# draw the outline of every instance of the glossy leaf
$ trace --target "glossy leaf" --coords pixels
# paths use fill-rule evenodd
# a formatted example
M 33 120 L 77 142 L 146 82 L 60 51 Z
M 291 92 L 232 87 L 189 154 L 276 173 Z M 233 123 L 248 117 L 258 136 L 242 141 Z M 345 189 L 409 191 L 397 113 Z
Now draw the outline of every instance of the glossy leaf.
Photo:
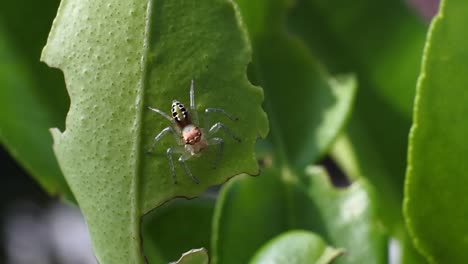
M 82 1 L 64 0 L 61 4 L 42 57 L 50 65 L 63 70 L 71 100 L 71 107 L 66 119 L 66 130 L 62 133 L 56 128 L 53 132 L 55 153 L 89 226 L 95 252 L 100 263 L 141 263 L 139 220 L 142 215 L 175 196 L 194 197 L 211 185 L 218 184 L 239 173 L 258 174 L 258 169 L 253 149 L 258 135 L 265 136 L 268 130 L 266 115 L 260 107 L 263 97 L 262 90 L 251 85 L 246 78 L 246 67 L 250 60 L 250 51 L 247 39 L 231 2 L 227 0 L 204 0 L 190 3 L 181 0 L 121 1 Z M 158 144 L 153 156 L 145 154 L 157 133 L 170 124 L 166 119 L 148 110 L 146 106 L 169 109 L 173 98 L 188 104 L 190 79 L 195 79 L 197 110 L 202 111 L 207 107 L 220 107 L 239 118 L 238 123 L 221 116 L 213 116 L 210 122 L 223 121 L 243 141 L 239 144 L 225 134 L 219 133 L 225 140 L 225 153 L 217 170 L 211 169 L 217 148 L 210 148 L 202 153 L 201 157 L 192 159 L 188 165 L 201 184 L 195 184 L 184 174 L 184 170 L 176 163 L 177 185 L 172 182 L 165 150 L 176 143 L 173 137 L 167 136 Z
M 426 46 L 422 70 L 419 79 L 414 115 L 414 121 L 410 137 L 409 156 L 405 194 L 405 214 L 407 223 L 416 245 L 432 263 L 468 263 L 468 242 L 466 234 L 468 233 L 468 198 L 467 194 L 468 178 L 468 169 L 466 159 L 468 152 L 468 146 L 465 144 L 468 132 L 468 92 L 466 88 L 468 84 L 468 54 L 466 33 L 468 2 L 458 0 L 444 0 L 439 13 L 432 23 Z
M 51 0 L 37 1 L 1 1 L 0 6 L 0 141 L 20 163 L 49 193 L 65 195 L 69 199 L 73 199 L 52 150 L 52 138 L 48 130 L 51 127 L 63 127 L 65 116 L 69 101 L 65 91 L 65 87 L 61 73 L 39 62 L 40 52 L 47 38 L 47 33 L 58 5 L 56 1 Z M 33 26 L 24 22 L 24 16 L 35 22 Z M 23 8 L 27 4 L 27 9 Z
M 188 251 L 193 248 L 209 248 L 211 235 L 211 225 L 215 201 L 214 199 L 201 197 L 193 200 L 184 200 L 180 199 L 174 200 L 149 213 L 143 217 L 143 222 L 142 231 L 144 251 L 148 262 L 152 264 L 165 264 L 178 258 L 184 252 Z
M 283 171 L 279 176 L 277 171 L 272 169 L 263 172 L 261 176 L 254 178 L 245 177 L 232 180 L 223 190 L 216 206 L 214 219 L 213 260 L 215 264 L 246 263 L 262 245 L 274 237 L 288 230 L 297 229 L 306 229 L 318 234 L 330 245 L 346 249 L 347 254 L 340 258 L 337 263 L 386 263 L 386 238 L 379 226 L 372 190 L 362 181 L 356 182 L 347 189 L 343 190 L 338 190 L 332 187 L 327 177 L 322 170 L 308 168 L 301 182 L 292 183 L 288 181 L 296 176 L 291 176 L 291 172 Z
M 346 252 L 341 249 L 337 249 L 326 245 L 326 244 L 320 237 L 313 233 L 306 231 L 290 231 L 275 238 L 264 246 L 250 262 L 252 264 L 280 264 L 284 263 L 297 264 L 307 264 L 311 263 L 322 264 L 332 263 L 336 258 Z

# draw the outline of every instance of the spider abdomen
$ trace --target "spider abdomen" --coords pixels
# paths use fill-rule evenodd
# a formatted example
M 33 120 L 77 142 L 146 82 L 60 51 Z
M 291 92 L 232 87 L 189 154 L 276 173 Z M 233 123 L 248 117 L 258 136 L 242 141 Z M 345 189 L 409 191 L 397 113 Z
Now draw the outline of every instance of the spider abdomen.
M 189 113 L 183 104 L 176 100 L 175 99 L 172 103 L 171 113 L 172 111 L 172 117 L 176 122 L 180 128 L 183 128 L 192 123 L 191 122 L 191 121 Z

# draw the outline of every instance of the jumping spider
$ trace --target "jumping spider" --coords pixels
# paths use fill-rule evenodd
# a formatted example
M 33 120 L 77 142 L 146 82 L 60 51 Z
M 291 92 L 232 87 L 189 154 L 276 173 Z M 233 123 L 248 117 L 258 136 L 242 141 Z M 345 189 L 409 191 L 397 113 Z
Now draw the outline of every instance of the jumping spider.
M 213 170 L 217 167 L 222 158 L 224 147 L 224 140 L 219 137 L 213 137 L 215 133 L 222 129 L 235 140 L 239 142 L 242 140 L 222 123 L 218 122 L 211 126 L 206 134 L 204 128 L 200 128 L 198 124 L 198 116 L 195 105 L 194 85 L 194 81 L 191 79 L 190 94 L 190 111 L 187 110 L 183 104 L 176 100 L 172 101 L 172 118 L 164 112 L 156 108 L 148 107 L 151 110 L 161 115 L 173 124 L 165 128 L 157 134 L 148 152 L 151 153 L 159 140 L 167 133 L 171 133 L 175 135 L 179 146 L 171 147 L 167 149 L 166 154 L 169 164 L 171 175 L 175 185 L 177 182 L 172 154 L 181 154 L 178 160 L 188 176 L 192 179 L 192 181 L 198 184 L 199 182 L 191 172 L 186 163 L 187 160 L 194 156 L 199 156 L 201 152 L 210 145 L 219 145 L 216 159 L 213 164 Z M 205 108 L 205 114 L 212 113 L 222 113 L 230 119 L 236 121 L 237 119 L 221 108 Z M 206 123 L 206 118 L 204 118 Z

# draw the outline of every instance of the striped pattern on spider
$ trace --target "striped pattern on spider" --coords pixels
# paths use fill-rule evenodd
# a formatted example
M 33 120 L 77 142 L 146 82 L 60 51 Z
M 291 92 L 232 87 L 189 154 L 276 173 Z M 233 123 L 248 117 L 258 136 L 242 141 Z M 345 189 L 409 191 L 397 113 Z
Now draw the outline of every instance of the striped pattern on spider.
M 167 149 L 166 154 L 168 161 L 171 174 L 174 184 L 178 184 L 177 183 L 173 159 L 173 154 L 180 154 L 178 160 L 187 175 L 194 183 L 199 184 L 198 180 L 192 173 L 185 162 L 192 157 L 197 156 L 210 145 L 218 145 L 217 155 L 213 164 L 213 169 L 217 168 L 222 158 L 224 150 L 224 139 L 214 135 L 221 129 L 228 135 L 240 143 L 241 139 L 237 136 L 227 127 L 223 123 L 218 122 L 211 126 L 207 133 L 205 128 L 200 128 L 198 122 L 198 114 L 196 110 L 195 100 L 194 82 L 192 78 L 190 89 L 190 111 L 188 111 L 183 104 L 176 100 L 173 100 L 171 109 L 172 117 L 159 109 L 148 107 L 150 110 L 159 114 L 171 122 L 172 124 L 162 130 L 156 135 L 148 152 L 151 153 L 160 139 L 165 135 L 169 133 L 176 135 L 178 146 L 170 147 Z M 216 113 L 220 113 L 234 121 L 239 120 L 220 108 L 206 108 L 204 114 Z

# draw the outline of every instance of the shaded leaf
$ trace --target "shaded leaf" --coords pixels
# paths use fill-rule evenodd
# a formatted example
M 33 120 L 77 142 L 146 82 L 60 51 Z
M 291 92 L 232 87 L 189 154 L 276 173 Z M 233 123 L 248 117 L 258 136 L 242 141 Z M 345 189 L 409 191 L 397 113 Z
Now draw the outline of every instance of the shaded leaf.
M 468 83 L 468 56 L 467 41 L 465 33 L 468 20 L 466 13 L 468 6 L 467 1 L 444 0 L 439 13 L 432 23 L 426 46 L 422 69 L 419 80 L 414 115 L 414 121 L 410 137 L 409 156 L 405 194 L 405 213 L 407 224 L 417 246 L 432 263 L 468 263 L 468 242 L 466 234 L 468 233 L 468 198 L 467 194 L 468 178 L 468 169 L 466 159 L 468 152 L 468 147 L 465 143 L 468 132 L 468 92 L 466 88 Z
M 213 237 L 213 263 L 244 263 L 253 256 L 254 252 L 270 239 L 288 230 L 297 229 L 306 229 L 318 234 L 330 245 L 345 248 L 348 252 L 336 263 L 386 263 L 387 250 L 386 245 L 387 237 L 383 235 L 375 210 L 374 195 L 367 185 L 361 181 L 356 182 L 347 189 L 339 190 L 332 187 L 328 179 L 323 171 L 308 168 L 305 175 L 301 177 L 304 181 L 292 183 L 288 180 L 298 177 L 285 170 L 279 176 L 277 171 L 270 169 L 265 171 L 258 178 L 240 177 L 229 182 L 223 190 L 215 209 Z
M 376 173 L 379 177 L 378 185 L 373 185 L 376 183 L 371 180 L 373 186 L 376 190 L 373 199 L 375 203 L 382 206 L 376 206 L 379 217 L 387 232 L 397 240 L 400 246 L 400 258 L 397 260 L 403 263 L 426 263 L 423 257 L 417 251 L 412 243 L 408 233 L 399 216 L 399 210 L 401 210 L 401 205 L 395 195 L 400 191 L 390 189 L 392 185 L 390 174 L 385 173 L 385 167 L 382 166 L 382 163 L 375 159 L 378 154 L 372 151 L 373 148 L 368 145 L 363 145 L 358 147 L 350 142 L 349 138 L 345 135 L 339 138 L 336 143 L 332 152 L 334 159 L 341 168 L 345 171 L 347 175 L 354 179 L 358 179 L 363 176 L 367 177 L 371 173 Z M 378 187 L 383 187 L 386 182 L 390 188 L 377 191 Z M 372 164 L 368 164 L 364 161 L 367 159 L 375 162 Z M 362 143 L 369 142 L 363 139 L 358 142 Z M 387 229 L 392 226 L 392 233 Z M 362 130 L 355 130 L 361 132 L 365 135 Z M 376 179 L 373 175 L 371 178 Z
M 259 251 L 250 263 L 253 264 L 260 264 L 264 263 L 269 264 L 280 264 L 284 263 L 297 264 L 307 264 L 311 263 L 322 264 L 332 263 L 334 259 L 346 252 L 341 249 L 337 249 L 326 245 L 326 244 L 320 237 L 313 233 L 306 231 L 289 231 L 289 232 L 282 234 L 270 241 L 263 247 Z
M 299 185 L 298 200 L 295 204 L 300 206 L 301 202 L 303 203 L 302 207 L 307 209 L 296 208 L 298 222 L 300 223 L 301 228 L 307 228 L 321 235 L 329 244 L 348 250 L 346 254 L 335 262 L 338 263 L 387 263 L 387 238 L 377 214 L 377 207 L 374 190 L 363 180 L 357 180 L 350 186 L 345 189 L 337 189 L 333 187 L 326 172 L 321 167 L 313 167 L 311 166 L 306 169 L 302 184 Z M 299 192 L 304 192 L 305 197 Z
M 251 56 L 248 42 L 231 2 L 227 0 L 205 0 L 196 2 L 159 0 L 111 1 L 104 2 L 63 0 L 61 4 L 42 57 L 51 66 L 60 68 L 64 73 L 72 104 L 68 113 L 65 132 L 53 131 L 55 153 L 88 223 L 97 258 L 102 263 L 142 263 L 139 228 L 140 216 L 175 196 L 195 197 L 209 186 L 226 181 L 231 176 L 243 172 L 251 174 L 259 173 L 253 149 L 258 135 L 265 136 L 268 130 L 266 115 L 260 107 L 263 97 L 262 90 L 248 83 L 245 71 Z M 212 119 L 223 121 L 243 140 L 240 144 L 219 132 L 220 137 L 226 137 L 225 152 L 220 165 L 216 170 L 211 169 L 216 152 L 214 147 L 204 151 L 201 157 L 191 160 L 188 165 L 201 184 L 195 185 L 184 173 L 183 169 L 177 164 L 178 185 L 174 184 L 171 178 L 166 153 L 167 147 L 177 145 L 173 137 L 166 137 L 158 145 L 153 155 L 145 155 L 155 135 L 170 124 L 166 119 L 148 110 L 146 105 L 169 110 L 173 98 L 187 103 L 189 99 L 190 79 L 195 79 L 197 110 L 202 111 L 207 107 L 221 107 L 239 118 L 238 123 L 217 115 Z
M 355 171 L 344 171 L 352 177 L 365 177 L 376 189 L 379 212 L 386 228 L 407 247 L 401 250 L 408 252 L 414 250 L 410 243 L 405 243 L 407 232 L 403 223 L 401 206 L 403 198 L 403 189 L 406 161 L 407 137 L 411 123 L 410 117 L 416 82 L 426 30 L 425 23 L 407 8 L 404 1 L 366 0 L 350 1 L 336 0 L 327 1 L 315 0 L 301 0 L 292 8 L 288 17 L 289 29 L 302 37 L 315 55 L 333 72 L 352 71 L 356 72 L 359 85 L 354 109 L 344 136 L 348 146 L 346 153 L 339 155 L 341 159 L 348 154 L 352 154 L 353 166 Z M 336 153 L 344 150 L 340 148 Z
M 251 179 L 246 175 L 237 177 L 224 185 L 216 204 L 213 222 L 212 241 L 212 259 L 214 264 L 230 264 L 247 263 L 258 249 L 267 241 L 271 239 L 275 236 L 287 230 L 289 226 L 287 217 L 289 212 L 286 202 L 286 192 L 285 187 L 277 178 L 273 171 L 263 171 L 261 175 Z
M 297 220 L 303 212 L 308 210 L 310 204 L 294 207 L 295 195 L 303 192 L 299 190 L 297 185 L 289 183 L 302 176 L 292 173 L 287 173 L 289 166 L 301 168 L 321 157 L 326 152 L 341 129 L 345 122 L 353 101 L 356 84 L 353 76 L 342 76 L 332 79 L 318 64 L 301 41 L 284 31 L 284 1 L 248 1 L 238 0 L 242 15 L 246 22 L 254 46 L 254 58 L 250 71 L 252 79 L 263 86 L 266 92 L 266 103 L 272 127 L 270 140 L 276 160 L 282 169 L 282 174 L 271 170 L 263 172 L 261 178 L 237 180 L 225 186 L 215 209 L 214 226 L 212 247 L 214 263 L 246 263 L 260 246 L 273 237 L 289 229 L 301 226 Z M 246 222 L 255 229 L 246 227 Z M 275 219 L 266 222 L 265 219 Z M 265 154 L 266 159 L 271 158 Z
M 357 73 L 360 85 L 365 89 L 371 89 L 374 95 L 380 99 L 383 104 L 407 118 L 411 115 L 415 87 L 426 30 L 425 22 L 414 14 L 403 1 L 367 0 L 359 0 L 351 2 L 344 0 L 299 0 L 292 7 L 288 15 L 288 29 L 303 37 L 315 55 L 333 72 L 353 71 Z M 394 73 L 390 77 L 388 73 Z
M 201 197 L 196 199 L 187 201 L 180 199 L 174 200 L 151 212 L 144 216 L 142 230 L 144 251 L 148 261 L 150 264 L 167 263 L 179 257 L 182 252 L 188 251 L 193 248 L 209 248 L 211 235 L 211 225 L 215 201 L 214 199 Z
M 21 1 L 5 1 L 0 4 L 0 141 L 19 162 L 50 194 L 64 194 L 69 200 L 73 199 L 52 151 L 52 138 L 47 130 L 51 127 L 56 126 L 63 127 L 66 111 L 69 101 L 66 95 L 63 79 L 60 72 L 51 69 L 39 62 L 40 52 L 47 38 L 47 33 L 58 5 L 57 1 L 47 0 L 39 2 Z M 24 22 L 24 16 L 35 21 L 34 26 Z M 23 8 L 27 4 L 27 9 Z
M 252 1 L 238 0 L 242 14 L 246 21 L 253 44 L 254 50 L 254 57 L 251 69 L 251 77 L 265 89 L 266 97 L 266 104 L 272 128 L 271 140 L 274 142 L 273 146 L 279 158 L 297 167 L 303 167 L 312 162 L 316 161 L 325 154 L 343 126 L 351 109 L 356 89 L 356 81 L 352 75 L 341 75 L 334 78 L 328 75 L 311 54 L 305 45 L 301 41 L 284 30 L 284 1 L 280 0 L 268 1 Z

